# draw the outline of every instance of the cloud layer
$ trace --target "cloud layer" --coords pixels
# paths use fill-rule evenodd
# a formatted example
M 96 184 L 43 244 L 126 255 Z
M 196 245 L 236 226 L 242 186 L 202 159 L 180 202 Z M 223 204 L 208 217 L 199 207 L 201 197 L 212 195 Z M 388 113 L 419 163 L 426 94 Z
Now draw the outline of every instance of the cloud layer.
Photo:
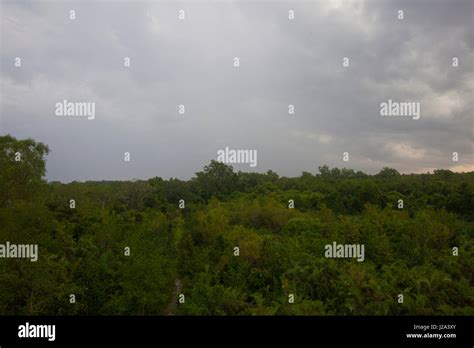
M 469 0 L 452 1 L 309 1 L 295 2 L 267 1 L 256 2 L 244 1 L 123 1 L 23 2 L 1 1 L 1 134 L 9 133 L 19 138 L 32 137 L 48 144 L 52 151 L 48 158 L 48 179 L 61 181 L 146 178 L 155 176 L 189 178 L 215 157 L 218 149 L 254 149 L 258 150 L 258 166 L 255 170 L 247 165 L 235 165 L 238 170 L 263 172 L 270 169 L 289 176 L 299 175 L 303 171 L 315 172 L 319 165 L 342 166 L 373 173 L 388 165 L 404 172 L 424 172 L 438 168 L 474 171 L 473 136 L 474 51 L 473 2 Z M 96 102 L 96 119 L 55 117 L 55 103 L 65 100 Z M 380 103 L 388 100 L 420 102 L 422 118 L 380 117 Z M 131 57 L 131 67 L 124 67 L 124 57 Z M 124 152 L 131 152 L 131 162 L 124 162 Z M 459 162 L 452 162 L 452 152 L 459 152 Z M 295 105 L 295 115 L 288 115 L 289 104 Z M 178 114 L 178 105 L 185 105 L 185 115 Z M 235 56 L 241 61 L 238 69 L 232 65 Z M 458 58 L 460 66 L 452 67 L 453 56 Z M 185 10 L 185 20 L 178 19 L 180 9 Z M 21 67 L 15 67 L 15 57 L 21 57 Z M 343 67 L 343 57 L 349 57 L 349 67 Z M 343 162 L 343 152 L 349 152 L 349 162 Z M 295 19 L 288 19 L 289 10 L 294 10 Z M 397 19 L 399 10 L 403 10 L 404 20 Z M 74 10 L 77 18 L 70 20 L 70 10 Z

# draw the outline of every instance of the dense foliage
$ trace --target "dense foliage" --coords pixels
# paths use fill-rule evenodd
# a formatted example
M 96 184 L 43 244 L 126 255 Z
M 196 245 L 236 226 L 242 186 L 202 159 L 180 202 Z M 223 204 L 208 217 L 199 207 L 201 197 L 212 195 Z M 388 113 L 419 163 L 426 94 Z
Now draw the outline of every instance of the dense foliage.
M 403 175 L 388 167 L 373 176 L 347 169 L 320 167 L 318 174 L 305 173 L 295 178 L 280 177 L 271 170 L 264 174 L 236 172 L 229 166 L 213 161 L 189 181 L 155 178 L 146 181 L 47 183 L 43 178 L 48 147 L 31 139 L 21 141 L 9 136 L 0 137 L 0 244 L 6 242 L 39 244 L 39 258 L 37 262 L 22 259 L 0 258 L 0 313 L 25 315 L 100 314 L 275 315 L 375 315 L 474 314 L 474 249 L 474 173 L 454 173 L 448 170 L 437 170 L 433 174 Z M 365 260 L 324 258 L 324 246 L 333 242 L 365 244 Z M 185 294 L 185 303 L 177 303 L 179 293 Z M 459 256 L 453 256 L 453 247 L 459 247 Z M 70 294 L 75 294 L 77 303 L 70 303 Z M 397 302 L 399 293 L 404 295 L 404 303 Z M 294 303 L 289 303 L 289 294 L 294 295 Z M 130 247 L 130 256 L 123 251 Z

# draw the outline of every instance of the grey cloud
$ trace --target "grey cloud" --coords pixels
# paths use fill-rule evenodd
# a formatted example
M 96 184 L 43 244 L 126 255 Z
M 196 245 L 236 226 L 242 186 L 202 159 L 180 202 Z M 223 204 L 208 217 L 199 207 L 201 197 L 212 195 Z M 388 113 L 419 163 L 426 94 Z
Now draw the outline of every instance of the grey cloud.
M 258 171 L 275 170 L 284 175 L 297 175 L 304 170 L 314 172 L 319 165 L 344 166 L 373 173 L 387 165 L 404 172 L 419 172 L 429 168 L 474 167 L 472 97 L 474 91 L 472 1 L 344 1 L 288 2 L 146 1 L 26 2 L 2 1 L 1 65 L 2 99 L 1 134 L 9 133 L 20 138 L 33 137 L 50 145 L 52 152 L 48 159 L 48 180 L 86 180 L 146 178 L 154 176 L 188 178 L 214 158 L 218 149 L 228 147 L 258 150 Z M 54 118 L 54 103 L 64 99 L 96 101 L 97 115 L 94 121 Z M 379 117 L 379 103 L 388 99 L 421 102 L 422 116 L 420 120 Z M 22 68 L 13 68 L 13 58 L 22 57 Z M 123 163 L 124 151 L 132 153 L 132 163 Z M 460 163 L 451 162 L 452 151 L 460 152 Z M 460 57 L 460 67 L 451 67 L 452 56 Z M 129 69 L 123 67 L 123 57 L 130 57 L 132 65 Z M 405 20 L 399 21 L 396 17 L 398 9 L 405 10 Z M 75 22 L 68 19 L 69 9 L 77 10 Z M 237 69 L 232 66 L 233 57 L 240 57 L 241 66 Z M 186 20 L 178 20 L 178 9 L 186 10 Z M 295 10 L 296 20 L 288 21 L 288 9 Z M 296 115 L 288 115 L 288 104 L 295 104 Z M 350 162 L 341 161 L 344 150 L 351 154 Z M 342 68 L 342 59 L 350 57 L 350 68 Z M 178 115 L 179 104 L 185 104 L 186 115 Z M 254 170 L 244 165 L 237 165 L 238 170 Z

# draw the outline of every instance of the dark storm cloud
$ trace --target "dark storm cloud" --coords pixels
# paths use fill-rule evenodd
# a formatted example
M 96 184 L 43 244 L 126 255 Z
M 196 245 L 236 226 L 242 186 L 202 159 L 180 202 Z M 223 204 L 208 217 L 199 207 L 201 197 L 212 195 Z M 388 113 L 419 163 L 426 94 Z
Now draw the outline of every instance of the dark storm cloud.
M 258 150 L 258 171 L 274 170 L 285 175 L 297 175 L 304 170 L 314 172 L 319 165 L 344 166 L 371 172 L 390 166 L 404 172 L 421 172 L 438 168 L 474 170 L 472 99 L 474 87 L 472 1 L 328 1 L 278 2 L 222 1 L 172 2 L 168 1 L 2 2 L 1 64 L 2 98 L 2 131 L 20 138 L 32 137 L 50 145 L 52 152 L 48 158 L 48 180 L 68 180 L 146 178 L 155 176 L 187 178 L 217 156 L 215 151 L 226 147 Z M 95 120 L 58 118 L 54 116 L 54 103 L 64 100 L 96 102 Z M 379 104 L 388 100 L 421 102 L 421 120 L 381 117 Z M 22 68 L 13 67 L 14 57 L 22 57 Z M 131 68 L 123 68 L 123 57 L 131 57 Z M 342 68 L 342 57 L 350 57 L 350 68 Z M 122 153 L 131 152 L 132 162 L 124 163 Z M 178 9 L 186 10 L 186 20 L 178 20 Z M 288 104 L 295 104 L 296 115 L 288 115 Z M 451 67 L 452 57 L 459 57 L 460 67 Z M 453 151 L 460 153 L 460 162 L 450 160 Z M 240 68 L 232 67 L 234 57 L 240 57 Z M 186 114 L 178 115 L 179 104 L 185 104 Z M 350 154 L 350 162 L 341 161 L 345 150 Z M 397 20 L 397 10 L 404 10 L 404 20 Z M 289 9 L 295 10 L 295 20 L 288 20 Z M 77 18 L 71 22 L 68 14 L 75 9 Z M 249 166 L 239 165 L 235 169 L 249 170 Z

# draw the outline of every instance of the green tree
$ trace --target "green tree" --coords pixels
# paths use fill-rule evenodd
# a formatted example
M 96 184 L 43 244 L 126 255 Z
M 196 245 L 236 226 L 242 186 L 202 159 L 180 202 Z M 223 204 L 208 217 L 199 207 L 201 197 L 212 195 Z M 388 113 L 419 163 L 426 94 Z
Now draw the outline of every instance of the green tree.
M 46 172 L 45 163 L 45 157 L 49 152 L 48 146 L 36 141 L 32 139 L 18 140 L 10 135 L 0 136 L 0 192 L 3 192 L 0 196 L 0 206 L 4 206 L 11 203 L 12 200 L 19 199 L 31 199 L 39 194 L 41 188 L 44 183 L 43 178 Z

